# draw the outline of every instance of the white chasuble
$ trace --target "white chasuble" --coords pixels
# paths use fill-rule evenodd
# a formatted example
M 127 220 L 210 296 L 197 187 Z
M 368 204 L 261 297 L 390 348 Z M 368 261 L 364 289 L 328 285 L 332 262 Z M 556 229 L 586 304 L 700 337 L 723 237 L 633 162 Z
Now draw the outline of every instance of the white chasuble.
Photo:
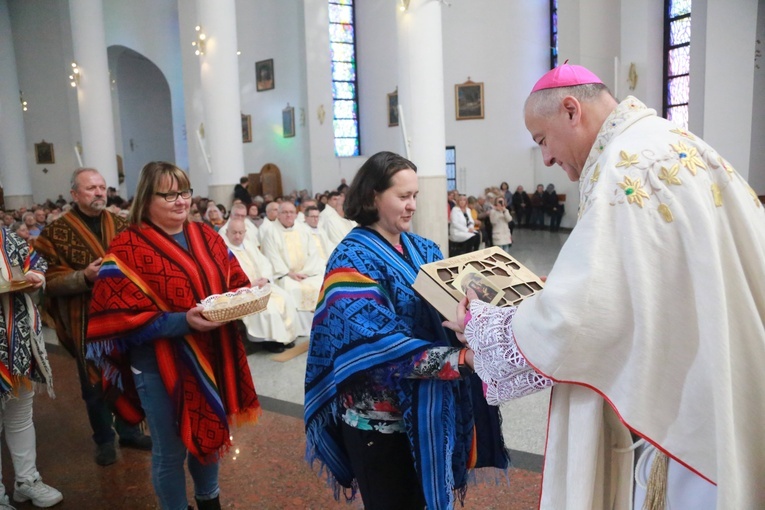
M 507 331 L 530 366 L 557 383 L 552 392 L 542 492 L 541 509 L 593 509 L 631 508 L 632 477 L 626 475 L 633 461 L 620 462 L 613 452 L 622 450 L 625 432 L 640 436 L 693 473 L 696 482 L 717 490 L 707 503 L 720 509 L 765 508 L 765 342 L 765 214 L 756 194 L 727 161 L 701 139 L 661 118 L 633 97 L 625 98 L 603 124 L 581 173 L 579 221 L 563 247 L 541 293 L 521 302 Z M 671 463 L 668 495 L 673 488 Z M 683 504 L 671 508 L 697 508 Z
M 310 235 L 304 228 L 295 226 L 287 230 L 277 219 L 265 234 L 262 242 L 263 252 L 272 264 L 274 271 L 274 280 L 292 296 L 299 311 L 313 311 L 317 302 L 325 268 L 325 263 L 318 255 L 315 245 Z M 292 278 L 289 273 L 303 274 L 307 277 L 299 281 Z

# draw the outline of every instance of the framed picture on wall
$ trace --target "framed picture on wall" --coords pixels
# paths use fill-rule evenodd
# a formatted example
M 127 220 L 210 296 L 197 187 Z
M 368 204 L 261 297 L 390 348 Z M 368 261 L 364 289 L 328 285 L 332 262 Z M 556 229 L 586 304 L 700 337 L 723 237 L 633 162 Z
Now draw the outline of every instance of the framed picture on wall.
M 274 66 L 273 59 L 268 59 L 266 60 L 255 62 L 256 88 L 258 92 L 274 89 Z
M 36 164 L 55 164 L 54 147 L 52 143 L 47 143 L 44 139 L 39 143 L 34 144 Z
M 283 132 L 283 138 L 295 137 L 295 126 L 294 107 L 289 106 L 285 107 L 282 112 Z
M 252 142 L 252 126 L 251 115 L 241 114 L 242 132 L 242 139 L 243 143 L 248 143 Z
M 387 94 L 388 127 L 393 127 L 399 125 L 398 104 L 398 93 L 397 89 L 392 93 Z
M 484 119 L 484 105 L 483 82 L 478 83 L 470 81 L 469 77 L 467 82 L 455 85 L 455 94 L 456 120 Z

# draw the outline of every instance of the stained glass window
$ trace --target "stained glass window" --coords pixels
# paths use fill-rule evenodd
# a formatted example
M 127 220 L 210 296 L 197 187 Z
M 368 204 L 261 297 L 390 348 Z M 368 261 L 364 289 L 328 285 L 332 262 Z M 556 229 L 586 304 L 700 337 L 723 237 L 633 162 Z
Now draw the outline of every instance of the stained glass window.
M 456 186 L 456 150 L 455 146 L 446 146 L 446 165 L 447 187 L 447 191 L 455 190 Z
M 335 154 L 340 157 L 360 156 L 360 144 L 358 124 L 358 89 L 356 67 L 354 18 L 354 7 L 353 0 L 328 0 L 330 49 L 332 71 L 333 111 L 333 123 L 335 143 Z
M 691 0 L 665 0 L 664 81 L 663 113 L 665 117 L 686 129 L 688 128 L 688 108 L 690 89 L 690 52 L 691 30 Z
M 551 69 L 557 67 L 558 63 L 558 40 L 557 17 L 557 0 L 550 0 L 550 63 Z

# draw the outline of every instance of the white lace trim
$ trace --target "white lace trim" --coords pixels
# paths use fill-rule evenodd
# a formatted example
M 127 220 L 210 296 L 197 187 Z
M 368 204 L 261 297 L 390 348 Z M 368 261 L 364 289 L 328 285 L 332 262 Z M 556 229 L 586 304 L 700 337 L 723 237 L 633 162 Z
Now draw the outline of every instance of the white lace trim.
M 550 387 L 555 383 L 530 367 L 517 347 L 512 330 L 512 323 L 517 307 L 498 308 L 476 300 L 472 300 L 470 310 L 472 316 L 465 329 L 465 336 L 470 347 L 474 352 L 474 369 L 487 387 L 486 397 L 489 404 L 497 405 Z

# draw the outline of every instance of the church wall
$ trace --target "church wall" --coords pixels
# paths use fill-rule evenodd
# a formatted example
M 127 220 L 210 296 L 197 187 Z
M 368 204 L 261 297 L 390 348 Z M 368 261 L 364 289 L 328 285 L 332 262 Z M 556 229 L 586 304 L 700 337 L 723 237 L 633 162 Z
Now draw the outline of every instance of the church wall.
M 752 109 L 754 74 L 754 49 L 756 40 L 757 4 L 756 0 L 731 0 L 725 3 L 706 0 L 693 2 L 691 52 L 691 78 L 690 127 L 692 132 L 702 137 L 736 168 L 744 178 L 749 178 L 750 152 L 752 141 Z
M 382 149 L 404 152 L 400 128 L 387 126 L 386 94 L 397 88 L 396 2 L 373 0 L 357 3 L 357 46 L 359 62 L 360 112 L 363 157 L 355 158 L 334 157 L 327 9 L 325 0 L 238 0 L 237 26 L 240 51 L 240 88 L 243 113 L 252 115 L 253 142 L 243 146 L 247 171 L 257 171 L 268 161 L 282 169 L 284 190 L 306 187 L 317 191 L 336 187 L 342 177 L 350 180 L 367 156 Z M 546 168 L 523 125 L 522 104 L 535 79 L 548 69 L 548 1 L 516 2 L 473 0 L 442 7 L 445 84 L 446 143 L 457 147 L 458 187 L 470 194 L 479 194 L 484 187 L 504 181 L 529 188 L 549 181 L 570 198 L 564 224 L 572 224 L 578 196 L 576 183 L 569 183 L 559 168 Z M 66 3 L 53 0 L 9 0 L 20 86 L 31 108 L 24 116 L 28 164 L 36 201 L 67 192 L 70 173 L 77 164 L 73 148 L 80 135 L 75 93 L 67 83 L 67 66 L 72 59 L 69 15 Z M 567 58 L 592 68 L 621 98 L 630 93 L 660 111 L 662 63 L 661 22 L 663 1 L 568 0 L 559 4 L 560 62 Z M 197 23 L 194 2 L 168 0 L 104 1 L 107 45 L 123 45 L 144 55 L 159 67 L 170 84 L 176 164 L 190 170 L 193 186 L 203 195 L 207 192 L 207 172 L 194 134 L 202 119 L 198 64 L 190 43 Z M 723 119 L 709 141 L 742 171 L 735 158 L 751 151 L 750 180 L 757 191 L 765 194 L 765 169 L 756 166 L 765 156 L 764 66 L 759 60 L 761 69 L 753 71 L 754 91 L 745 112 L 737 100 L 735 117 L 725 100 L 713 104 L 700 95 L 703 107 L 698 119 L 713 115 Z M 453 85 L 468 80 L 484 82 L 485 119 L 456 121 Z M 265 92 L 255 92 L 254 61 L 274 58 L 275 89 Z M 719 98 L 730 92 L 730 73 L 748 70 L 738 67 L 747 59 L 736 59 L 732 72 L 716 74 L 704 68 L 707 89 L 715 89 Z M 32 145 L 44 139 L 55 144 L 55 165 L 35 165 Z M 288 104 L 295 107 L 296 137 L 281 137 L 281 110 Z M 735 140 L 726 135 L 731 122 L 750 124 L 751 137 Z M 627 82 L 630 63 L 634 63 L 639 78 L 634 92 Z M 716 50 L 705 58 L 705 67 L 726 58 Z M 734 4 L 748 12 L 754 0 L 736 0 Z M 764 9 L 760 7 L 757 34 L 762 41 Z M 707 45 L 699 30 L 693 43 L 703 48 Z M 722 30 L 715 29 L 717 46 L 723 48 Z M 750 18 L 732 23 L 755 23 Z M 319 119 L 320 107 L 324 112 L 323 124 Z
M 662 110 L 663 62 L 663 18 L 664 0 L 644 0 L 640 2 L 625 1 L 621 2 L 620 57 L 618 67 L 617 96 L 620 100 L 629 95 L 635 96 L 650 108 L 654 108 L 660 116 Z M 630 88 L 629 72 L 633 63 L 636 79 L 634 90 Z
M 280 168 L 284 193 L 305 188 L 311 189 L 311 177 L 309 165 L 309 132 L 307 127 L 310 115 L 307 106 L 307 85 L 305 72 L 306 64 L 302 0 L 240 0 L 236 2 L 237 14 L 237 35 L 241 54 L 239 72 L 240 91 L 242 112 L 252 116 L 252 142 L 243 144 L 246 172 L 258 172 L 267 163 L 273 163 Z M 273 58 L 274 64 L 274 89 L 256 92 L 255 62 Z M 294 107 L 295 121 L 295 137 L 283 138 L 282 111 L 288 105 Z
M 367 157 L 336 157 L 334 151 L 334 138 L 332 120 L 332 97 L 331 66 L 329 49 L 328 6 L 325 0 L 303 0 L 306 70 L 307 95 L 306 124 L 309 134 L 309 151 L 311 179 L 311 185 L 314 192 L 335 189 L 343 177 L 349 182 Z M 365 85 L 371 81 L 369 76 L 360 76 L 359 81 L 362 97 L 365 93 Z M 363 35 L 357 34 L 357 49 L 364 46 Z M 357 5 L 357 24 L 363 24 L 358 17 L 365 11 Z M 366 147 L 367 140 L 362 139 L 362 154 L 368 154 Z M 361 110 L 359 115 L 362 120 L 367 114 L 365 110 Z
M 360 94 L 360 128 L 363 155 L 370 156 L 380 151 L 391 151 L 406 156 L 402 133 L 402 125 L 388 127 L 387 94 L 394 92 L 398 85 L 398 48 L 396 14 L 398 7 L 394 2 L 356 2 L 357 47 Z
M 760 52 L 756 59 L 756 65 L 754 71 L 754 80 L 752 110 L 752 130 L 749 181 L 754 190 L 760 195 L 765 195 L 765 60 L 761 54 L 765 49 L 765 0 L 759 0 L 758 9 L 756 36 L 757 43 L 756 48 Z
M 70 64 L 73 58 L 67 3 L 54 0 L 12 0 L 8 2 L 20 88 L 29 104 L 29 110 L 24 113 L 24 126 L 27 145 L 27 168 L 31 176 L 33 195 L 35 202 L 42 202 L 48 198 L 55 199 L 60 193 L 69 198 L 69 183 L 72 172 L 77 165 L 74 147 L 79 138 L 79 127 L 76 98 L 76 92 L 69 84 Z M 55 163 L 42 165 L 35 163 L 34 144 L 43 141 L 54 144 Z
M 456 147 L 457 167 L 457 188 L 469 195 L 481 194 L 486 187 L 498 185 L 504 180 L 512 189 L 521 184 L 527 189 L 534 185 L 535 179 L 531 150 L 535 145 L 525 127 L 523 119 L 523 104 L 536 79 L 549 68 L 549 2 L 496 2 L 489 0 L 482 0 L 475 2 L 453 2 L 451 6 L 443 8 L 443 21 L 446 129 L 446 143 Z M 468 78 L 474 82 L 484 82 L 484 120 L 456 120 L 455 85 L 467 82 Z
M 128 2 L 117 0 L 104 0 L 104 23 L 107 46 L 120 45 L 136 51 L 157 66 L 164 76 L 170 89 L 170 103 L 173 132 L 174 163 L 184 169 L 188 169 L 187 142 L 185 132 L 183 77 L 180 55 L 182 38 L 179 32 L 177 4 L 175 0 L 132 0 Z M 137 175 L 146 160 L 130 168 L 125 168 L 125 172 Z M 131 159 L 124 151 L 130 151 L 129 147 L 123 146 L 122 141 L 117 141 L 117 147 L 122 146 L 123 156 L 126 162 Z M 123 191 L 126 196 L 133 196 L 134 184 Z M 113 85 L 113 94 L 119 94 L 120 82 L 116 81 Z M 113 79 L 116 69 L 110 68 Z M 123 115 L 128 113 L 121 109 Z
M 446 145 L 456 146 L 458 174 L 457 186 L 467 194 L 478 195 L 487 187 L 507 180 L 512 187 L 519 184 L 529 187 L 535 182 L 531 150 L 534 145 L 523 124 L 522 109 L 524 101 L 536 78 L 546 70 L 549 43 L 546 33 L 548 5 L 545 1 L 516 3 L 475 0 L 469 3 L 455 2 L 442 8 Z M 386 99 L 388 94 L 396 89 L 397 51 L 395 5 L 390 2 L 371 2 L 357 5 L 358 41 L 362 146 L 366 157 L 380 150 L 405 151 L 400 127 L 388 127 Z M 455 85 L 466 82 L 469 76 L 473 82 L 484 82 L 484 119 L 456 121 L 455 100 Z

